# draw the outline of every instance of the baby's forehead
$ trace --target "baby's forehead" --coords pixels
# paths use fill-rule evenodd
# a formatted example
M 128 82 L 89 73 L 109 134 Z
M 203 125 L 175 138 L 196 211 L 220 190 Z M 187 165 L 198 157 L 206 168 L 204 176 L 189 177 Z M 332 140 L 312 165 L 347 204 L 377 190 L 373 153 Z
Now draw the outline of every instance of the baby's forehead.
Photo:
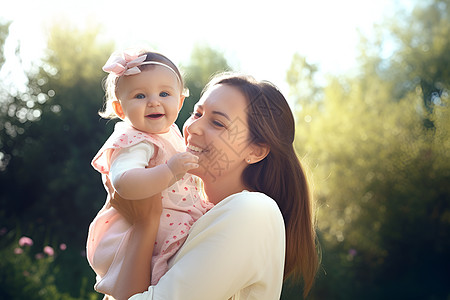
M 143 69 L 140 73 L 132 75 L 124 76 L 119 78 L 118 85 L 121 88 L 128 86 L 157 86 L 159 85 L 170 86 L 176 89 L 180 88 L 180 84 L 177 77 L 169 70 L 159 66 L 152 66 L 149 68 Z
M 163 65 L 154 65 L 150 64 L 152 65 L 145 65 L 139 66 L 143 69 L 141 69 L 141 73 L 152 72 L 156 74 L 155 79 L 154 77 L 153 81 L 164 81 L 166 82 L 171 81 L 174 87 L 176 86 L 182 90 L 183 88 L 183 84 L 177 73 L 171 68 L 169 66 Z

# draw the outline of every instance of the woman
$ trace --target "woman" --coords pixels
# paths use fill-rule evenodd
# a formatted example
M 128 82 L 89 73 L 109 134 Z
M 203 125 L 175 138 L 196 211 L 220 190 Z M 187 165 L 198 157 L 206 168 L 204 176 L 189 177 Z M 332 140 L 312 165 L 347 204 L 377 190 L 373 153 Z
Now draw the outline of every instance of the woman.
M 132 296 L 132 300 L 149 299 L 203 299 L 207 300 L 218 299 L 279 299 L 283 280 L 291 276 L 295 279 L 303 279 L 305 297 L 312 286 L 318 265 L 312 205 L 305 176 L 293 147 L 295 124 L 292 113 L 286 100 L 277 88 L 268 82 L 259 82 L 250 77 L 233 74 L 221 74 L 209 83 L 192 116 L 184 125 L 184 135 L 188 151 L 198 156 L 200 167 L 189 172 L 202 178 L 206 196 L 215 206 L 194 224 L 185 243 L 175 257 L 169 264 L 170 268 L 157 285 L 148 287 L 148 291 Z M 120 289 L 122 295 L 114 295 L 119 299 L 126 299 L 129 295 L 146 290 L 150 280 L 150 259 L 156 233 L 154 218 L 146 217 L 148 212 L 154 216 L 161 213 L 161 206 L 144 204 L 137 210 L 135 200 L 131 209 L 123 206 L 117 208 L 134 220 L 135 229 L 130 244 L 135 245 L 127 251 L 128 255 L 121 272 Z

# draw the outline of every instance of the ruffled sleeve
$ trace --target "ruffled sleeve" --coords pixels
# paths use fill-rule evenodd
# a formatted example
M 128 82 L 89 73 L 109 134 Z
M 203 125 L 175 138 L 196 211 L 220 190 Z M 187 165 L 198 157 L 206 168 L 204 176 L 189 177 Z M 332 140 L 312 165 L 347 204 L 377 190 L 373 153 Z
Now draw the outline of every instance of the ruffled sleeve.
M 93 159 L 91 163 L 94 168 L 98 171 L 103 174 L 107 174 L 110 172 L 111 160 L 111 156 L 114 150 L 119 149 L 127 148 L 136 145 L 141 142 L 146 141 L 151 144 L 164 151 L 164 146 L 159 139 L 151 134 L 145 133 L 140 131 L 136 129 L 124 122 L 116 123 L 114 131 L 102 147 L 97 153 Z

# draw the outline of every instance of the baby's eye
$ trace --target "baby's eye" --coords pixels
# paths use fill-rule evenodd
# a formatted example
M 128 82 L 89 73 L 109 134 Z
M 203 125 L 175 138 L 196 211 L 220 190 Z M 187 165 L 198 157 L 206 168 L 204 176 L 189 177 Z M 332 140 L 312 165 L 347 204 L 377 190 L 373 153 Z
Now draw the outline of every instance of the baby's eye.
M 145 97 L 145 95 L 141 93 L 138 94 L 134 97 L 137 99 L 144 99 Z
M 169 93 L 165 92 L 161 92 L 160 95 L 160 97 L 168 97 L 169 95 Z

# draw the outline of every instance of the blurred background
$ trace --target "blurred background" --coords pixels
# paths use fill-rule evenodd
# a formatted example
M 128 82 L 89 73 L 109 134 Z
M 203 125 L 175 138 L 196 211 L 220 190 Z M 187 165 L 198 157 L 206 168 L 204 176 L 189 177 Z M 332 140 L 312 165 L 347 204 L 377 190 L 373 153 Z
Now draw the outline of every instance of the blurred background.
M 288 99 L 297 120 L 295 148 L 308 170 L 316 201 L 318 240 L 320 244 L 321 264 L 317 279 L 308 299 L 450 299 L 450 117 L 449 106 L 450 72 L 450 0 L 370 1 L 276 1 L 229 1 L 217 4 L 205 1 L 138 1 L 126 5 L 118 1 L 77 1 L 77 5 L 62 1 L 43 0 L 1 3 L 0 25 L 0 299 L 102 299 L 93 289 L 95 279 L 85 257 L 85 243 L 89 224 L 104 203 L 105 194 L 100 177 L 90 165 L 91 159 L 112 131 L 115 122 L 101 119 L 98 115 L 104 96 L 102 82 L 106 74 L 100 69 L 113 51 L 133 46 L 149 46 L 173 59 L 183 71 L 190 94 L 177 121 L 181 127 L 212 74 L 225 70 L 241 71 L 276 83 Z M 281 299 L 301 299 L 302 282 L 286 282 Z

